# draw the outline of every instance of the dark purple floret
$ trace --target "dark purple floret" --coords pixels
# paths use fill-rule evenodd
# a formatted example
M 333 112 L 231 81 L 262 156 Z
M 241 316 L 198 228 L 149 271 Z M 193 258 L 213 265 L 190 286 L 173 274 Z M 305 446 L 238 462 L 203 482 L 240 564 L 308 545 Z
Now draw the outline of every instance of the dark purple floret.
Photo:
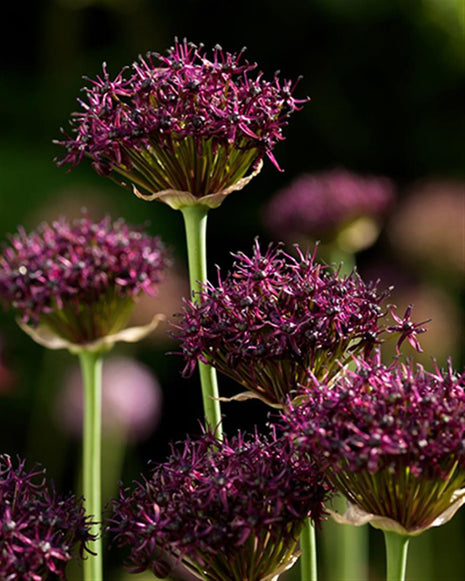
M 0 578 L 4 581 L 40 581 L 52 575 L 64 580 L 66 566 L 72 558 L 84 558 L 87 542 L 91 540 L 89 519 L 85 515 L 81 501 L 72 496 L 64 497 L 57 496 L 53 489 L 47 488 L 44 470 L 36 466 L 30 472 L 26 472 L 24 460 L 18 461 L 16 467 L 9 456 L 1 455 L 0 461 Z
M 422 365 L 397 361 L 389 365 L 382 364 L 379 353 L 369 360 L 355 359 L 355 371 L 347 370 L 329 384 L 315 379 L 299 400 L 289 406 L 282 414 L 290 436 L 299 452 L 309 454 L 318 461 L 332 483 L 345 494 L 350 501 L 368 513 L 389 518 L 399 523 L 408 531 L 420 530 L 428 526 L 454 502 L 454 493 L 465 487 L 465 373 L 454 373 L 450 361 L 447 370 L 425 371 Z
M 42 223 L 37 230 L 27 234 L 22 228 L 4 245 L 0 260 L 0 297 L 5 306 L 15 309 L 24 323 L 32 325 L 45 324 L 61 337 L 76 343 L 86 343 L 120 330 L 125 324 L 137 297 L 144 293 L 153 293 L 169 261 L 166 250 L 159 238 L 145 234 L 141 227 L 129 227 L 122 219 L 112 222 L 108 216 L 98 222 L 91 221 L 84 212 L 81 218 L 70 222 L 62 219 L 51 224 Z
M 266 206 L 263 218 L 265 224 L 275 238 L 293 241 L 304 238 L 312 240 L 331 241 L 346 227 L 362 217 L 368 217 L 376 220 L 383 216 L 394 201 L 395 195 L 394 183 L 385 176 L 361 175 L 339 168 L 333 170 L 299 176 L 286 187 L 278 191 Z
M 167 190 L 187 191 L 198 197 L 221 191 L 239 180 L 266 155 L 279 168 L 272 152 L 277 142 L 283 139 L 282 131 L 290 114 L 306 101 L 292 98 L 296 83 L 274 79 L 266 82 L 261 73 L 254 73 L 256 66 L 243 59 L 243 51 L 233 55 L 216 46 L 209 57 L 203 46 L 176 39 L 174 45 L 164 54 L 150 52 L 112 78 L 104 63 L 103 72 L 84 89 L 85 98 L 79 100 L 81 111 L 72 115 L 70 135 L 64 132 L 64 140 L 56 142 L 66 148 L 67 154 L 57 163 L 77 166 L 84 156 L 90 159 L 95 170 L 102 175 L 109 175 L 123 185 L 131 184 L 145 195 Z
M 313 463 L 300 461 L 291 451 L 286 440 L 275 437 L 249 436 L 238 435 L 220 442 L 214 435 L 207 433 L 196 439 L 189 439 L 172 447 L 171 457 L 165 462 L 155 465 L 149 478 L 137 484 L 135 490 L 121 489 L 119 498 L 112 502 L 112 513 L 107 523 L 113 544 L 129 549 L 127 565 L 132 571 L 141 571 L 147 568 L 166 576 L 174 564 L 180 562 L 206 580 L 244 579 L 258 581 L 292 564 L 300 532 L 307 515 L 318 525 L 323 513 L 323 502 L 329 491 Z
M 399 317 L 394 311 L 393 307 L 390 308 L 391 315 L 395 322 L 396 323 L 386 328 L 387 332 L 397 333 L 400 335 L 396 347 L 397 354 L 400 354 L 400 348 L 403 342 L 407 340 L 413 348 L 420 352 L 422 351 L 417 335 L 426 331 L 424 325 L 430 321 L 430 319 L 417 323 L 416 323 L 411 320 L 412 307 L 410 304 L 406 310 L 403 317 Z
M 212 365 L 241 384 L 271 405 L 281 405 L 291 391 L 307 381 L 309 371 L 320 378 L 338 373 L 345 362 L 354 354 L 361 353 L 368 355 L 387 333 L 396 333 L 400 324 L 392 326 L 382 323 L 388 312 L 382 305 L 389 292 L 378 291 L 378 283 L 365 283 L 355 271 L 345 276 L 326 265 L 317 262 L 315 253 L 303 252 L 296 246 L 296 257 L 286 253 L 280 245 L 271 245 L 263 252 L 257 240 L 251 258 L 241 252 L 234 255 L 235 261 L 231 270 L 224 278 L 218 269 L 218 284 L 207 283 L 194 301 L 187 302 L 173 334 L 180 341 L 181 353 L 187 362 L 183 374 L 192 374 L 198 360 Z M 424 330 L 409 323 L 409 329 L 402 325 L 401 341 Z

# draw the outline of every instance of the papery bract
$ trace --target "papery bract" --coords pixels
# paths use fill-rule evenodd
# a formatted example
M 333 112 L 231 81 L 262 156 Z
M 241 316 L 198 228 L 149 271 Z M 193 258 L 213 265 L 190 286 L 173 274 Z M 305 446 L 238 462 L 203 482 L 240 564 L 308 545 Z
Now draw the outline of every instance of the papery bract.
M 310 454 L 322 467 L 330 480 L 357 508 L 357 518 L 352 518 L 349 513 L 344 519 L 354 522 L 364 513 L 364 522 L 371 522 L 375 526 L 404 534 L 418 534 L 430 526 L 436 526 L 451 517 L 465 500 L 465 373 L 454 373 L 450 361 L 447 369 L 428 372 L 420 365 L 397 360 L 389 365 L 381 363 L 378 352 L 371 360 L 356 359 L 356 369 L 346 371 L 330 383 L 314 380 L 297 401 L 284 410 L 283 416 L 289 435 L 297 450 Z
M 19 316 L 21 326 L 37 341 L 51 348 L 67 348 L 75 350 L 85 346 L 90 350 L 107 349 L 117 340 L 134 341 L 150 331 L 157 322 L 153 321 L 148 327 L 130 330 L 124 328 L 137 298 L 143 293 L 154 293 L 157 285 L 170 261 L 167 251 L 159 238 L 145 234 L 141 227 L 130 227 L 122 219 L 112 222 L 109 217 L 94 223 L 84 212 L 82 217 L 71 222 L 61 219 L 50 224 L 42 223 L 36 231 L 27 234 L 22 227 L 18 233 L 10 237 L 10 244 L 5 244 L 0 259 L 0 297 L 5 306 L 14 309 Z
M 296 246 L 297 256 L 290 255 L 279 245 L 271 244 L 263 251 L 257 239 L 251 257 L 241 252 L 233 255 L 235 260 L 232 268 L 224 277 L 218 268 L 218 284 L 207 283 L 192 301 L 186 301 L 180 320 L 174 327 L 173 335 L 180 341 L 180 352 L 186 362 L 184 374 L 191 374 L 198 360 L 213 365 L 221 372 L 229 376 L 270 405 L 280 406 L 297 387 L 307 381 L 309 371 L 319 378 L 336 375 L 355 352 L 368 355 L 389 333 L 401 333 L 401 342 L 407 338 L 419 348 L 416 337 L 424 328 L 410 321 L 411 308 L 404 317 L 397 317 L 392 325 L 382 323 L 388 309 L 383 310 L 382 305 L 390 291 L 378 291 L 378 283 L 365 283 L 355 271 L 346 276 L 317 261 L 315 252 L 303 252 Z
M 56 142 L 66 148 L 67 153 L 57 164 L 78 165 L 84 156 L 90 159 L 95 170 L 101 175 L 110 177 L 145 199 L 158 199 L 177 209 L 198 202 L 210 207 L 217 207 L 230 192 L 242 188 L 261 167 L 261 160 L 266 155 L 279 170 L 273 151 L 276 143 L 283 139 L 282 131 L 290 114 L 306 101 L 292 97 L 296 83 L 279 80 L 277 76 L 267 82 L 261 73 L 252 74 L 257 66 L 243 59 L 243 50 L 237 54 L 228 53 L 216 45 L 210 58 L 203 46 L 176 39 L 174 45 L 164 54 L 149 52 L 112 78 L 104 63 L 103 72 L 84 89 L 86 98 L 79 101 L 82 110 L 71 117 L 71 134 L 64 132 L 64 140 Z

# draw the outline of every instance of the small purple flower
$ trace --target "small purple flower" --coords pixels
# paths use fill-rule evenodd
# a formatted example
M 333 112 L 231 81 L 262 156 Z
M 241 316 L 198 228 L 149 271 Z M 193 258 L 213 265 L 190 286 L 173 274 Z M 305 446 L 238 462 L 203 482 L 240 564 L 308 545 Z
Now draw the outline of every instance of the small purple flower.
M 296 557 L 296 545 L 305 520 L 308 516 L 318 525 L 323 515 L 323 503 L 328 493 L 328 488 L 314 464 L 308 461 L 302 462 L 293 453 L 285 440 L 272 435 L 267 438 L 256 434 L 246 437 L 240 434 L 229 440 L 220 441 L 212 434 L 206 433 L 197 439 L 191 439 L 172 447 L 171 457 L 165 462 L 155 465 L 149 478 L 137 484 L 135 490 L 121 489 L 119 498 L 112 502 L 107 528 L 112 538 L 112 543 L 129 549 L 127 565 L 134 573 L 150 568 L 158 577 L 168 575 L 173 563 L 181 563 L 200 578 L 210 581 L 223 581 L 227 579 L 246 579 L 253 581 L 271 578 L 292 565 Z
M 63 131 L 65 139 L 56 143 L 66 147 L 67 153 L 58 163 L 76 166 L 84 156 L 90 158 L 94 169 L 101 175 L 110 177 L 145 199 L 159 198 L 177 208 L 202 198 L 201 202 L 212 207 L 219 205 L 226 194 L 243 186 L 245 177 L 251 168 L 258 170 L 265 155 L 280 169 L 272 153 L 276 143 L 283 139 L 282 131 L 290 114 L 306 101 L 292 98 L 296 83 L 279 80 L 276 75 L 272 81 L 266 81 L 261 73 L 253 75 L 256 65 L 242 60 L 243 51 L 233 55 L 216 46 L 209 58 L 203 46 L 177 40 L 165 55 L 151 52 L 120 72 L 114 79 L 103 64 L 103 73 L 84 90 L 86 98 L 78 100 L 82 109 L 71 117 L 71 136 Z
M 90 532 L 90 523 L 79 500 L 72 496 L 60 497 L 46 487 L 45 471 L 37 466 L 29 473 L 25 468 L 25 462 L 20 460 L 15 467 L 8 455 L 1 455 L 0 461 L 0 578 L 4 581 L 40 581 L 52 575 L 65 580 L 65 567 L 72 558 L 84 558 L 87 542 L 92 539 Z
M 44 223 L 28 235 L 21 227 L 18 233 L 10 237 L 10 245 L 5 244 L 0 259 L 0 297 L 5 306 L 13 307 L 19 315 L 22 327 L 34 334 L 34 329 L 44 328 L 63 341 L 57 341 L 57 345 L 64 346 L 63 340 L 75 345 L 88 345 L 105 337 L 114 336 L 123 329 L 138 297 L 143 293 L 153 293 L 169 261 L 164 247 L 159 238 L 147 235 L 138 227 L 129 227 L 122 219 L 113 222 L 107 217 L 98 222 L 91 221 L 84 213 L 81 218 L 70 223 L 63 219 L 50 224 Z
M 323 243 L 331 243 L 335 241 L 349 247 L 348 250 L 357 251 L 371 243 L 379 230 L 378 222 L 391 206 L 395 197 L 395 186 L 389 178 L 383 176 L 361 175 L 340 168 L 327 171 L 303 174 L 275 194 L 264 209 L 263 221 L 272 235 L 276 238 L 292 242 L 300 240 L 319 240 Z
M 181 353 L 186 361 L 184 375 L 192 373 L 198 360 L 213 365 L 221 372 L 231 377 L 270 405 L 281 406 L 291 392 L 307 381 L 309 370 L 319 378 L 336 375 L 353 354 L 361 353 L 368 355 L 382 340 L 381 336 L 397 330 L 380 323 L 388 313 L 381 306 L 388 293 L 378 291 L 377 283 L 365 283 L 355 271 L 345 277 L 330 267 L 317 262 L 315 253 L 303 252 L 296 246 L 297 257 L 287 254 L 280 245 L 270 245 L 263 253 L 257 240 L 251 258 L 242 253 L 236 253 L 232 270 L 223 278 L 218 270 L 218 284 L 207 283 L 194 301 L 186 302 L 179 324 L 175 325 L 173 334 L 180 342 Z M 414 324 L 409 331 L 402 326 L 402 337 L 421 332 Z
M 356 359 L 355 371 L 348 370 L 330 383 L 314 381 L 298 400 L 281 413 L 290 437 L 299 453 L 311 454 L 327 475 L 329 481 L 345 495 L 351 504 L 346 520 L 357 524 L 371 522 L 375 527 L 407 534 L 417 534 L 427 528 L 446 522 L 465 501 L 465 373 L 454 373 L 449 360 L 449 369 L 428 372 L 420 365 L 396 360 L 390 365 L 381 364 L 379 351 L 371 360 Z
M 399 317 L 394 311 L 393 307 L 390 308 L 390 313 L 396 324 L 392 325 L 387 328 L 387 332 L 400 333 L 400 336 L 396 348 L 397 354 L 400 354 L 400 348 L 403 342 L 407 339 L 414 349 L 421 353 L 422 351 L 417 335 L 426 331 L 426 328 L 422 326 L 431 321 L 431 319 L 426 320 L 419 323 L 415 323 L 411 321 L 412 305 L 409 305 L 406 310 L 403 317 Z

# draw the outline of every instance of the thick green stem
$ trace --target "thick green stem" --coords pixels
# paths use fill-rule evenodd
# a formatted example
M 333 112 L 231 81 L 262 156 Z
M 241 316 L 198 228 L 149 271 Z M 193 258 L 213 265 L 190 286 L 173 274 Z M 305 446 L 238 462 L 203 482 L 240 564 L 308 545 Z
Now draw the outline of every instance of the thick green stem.
M 390 531 L 383 531 L 385 540 L 387 570 L 386 581 L 404 581 L 405 577 L 407 560 L 408 545 L 410 537 Z
M 86 513 L 92 515 L 92 519 L 100 523 L 102 518 L 101 507 L 101 432 L 102 368 L 103 358 L 101 354 L 87 351 L 82 351 L 79 356 L 81 365 L 84 393 L 83 428 L 83 491 Z M 102 568 L 102 552 L 101 529 L 100 524 L 94 524 L 91 531 L 98 538 L 89 545 L 90 550 L 96 555 L 89 555 L 84 561 L 84 581 L 102 581 L 103 577 Z
M 367 568 L 369 529 L 368 525 L 360 526 L 354 526 L 343 524 L 339 524 L 330 519 L 323 523 L 322 532 L 322 542 L 324 554 L 325 573 L 328 579 L 336 579 L 340 581 L 365 581 L 368 577 L 368 566 Z M 347 509 L 347 502 L 343 495 L 339 494 L 332 500 L 331 508 L 343 515 Z
M 184 219 L 187 247 L 191 291 L 196 292 L 200 290 L 201 284 L 207 281 L 206 238 L 206 232 L 207 216 L 209 208 L 199 204 L 200 205 L 185 206 L 181 209 Z M 216 434 L 220 439 L 222 436 L 221 417 L 216 370 L 211 366 L 199 362 L 199 369 L 204 411 L 206 422 L 212 430 L 216 430 Z
M 300 545 L 302 552 L 300 559 L 301 567 L 301 581 L 317 581 L 318 574 L 317 573 L 317 560 L 316 539 L 315 530 L 311 522 L 310 518 L 307 518 L 305 522 L 304 527 L 301 533 L 300 541 Z

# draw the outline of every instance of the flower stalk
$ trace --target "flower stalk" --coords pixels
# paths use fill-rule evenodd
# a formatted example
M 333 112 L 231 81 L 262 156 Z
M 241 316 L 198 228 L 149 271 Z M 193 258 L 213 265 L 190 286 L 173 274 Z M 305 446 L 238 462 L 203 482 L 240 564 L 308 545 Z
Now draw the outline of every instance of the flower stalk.
M 207 279 L 206 234 L 207 219 L 209 207 L 200 204 L 185 206 L 181 208 L 185 226 L 190 284 L 192 293 L 198 292 L 201 287 L 201 283 L 205 283 Z M 207 423 L 219 438 L 222 434 L 221 423 L 221 414 L 216 369 L 209 365 L 199 362 L 199 369 L 205 418 Z
M 300 543 L 302 554 L 300 558 L 301 570 L 301 581 L 317 581 L 318 576 L 317 561 L 317 551 L 315 530 L 310 518 L 307 518 L 303 527 L 300 538 Z
M 83 493 L 85 500 L 85 508 L 88 515 L 92 515 L 94 520 L 98 522 L 101 520 L 101 419 L 102 393 L 102 374 L 103 358 L 102 354 L 83 350 L 79 355 L 82 373 L 84 394 L 83 437 Z M 102 545 L 100 525 L 94 524 L 91 532 L 96 535 L 95 540 L 88 544 L 92 554 L 84 562 L 84 581 L 99 581 L 103 580 L 102 567 Z
M 389 581 L 404 581 L 408 538 L 448 522 L 465 502 L 464 438 L 465 374 L 453 370 L 451 359 L 446 370 L 435 367 L 433 372 L 427 372 L 420 364 L 402 363 L 398 358 L 388 366 L 382 363 L 379 350 L 371 360 L 354 358 L 355 368 L 347 370 L 331 382 L 314 382 L 305 392 L 297 405 L 292 403 L 282 411 L 289 430 L 288 434 L 299 452 L 314 458 L 332 485 L 349 500 L 344 515 L 328 510 L 336 522 L 359 527 L 368 523 L 386 533 L 387 577 Z
M 404 581 L 405 577 L 407 560 L 408 548 L 410 537 L 405 535 L 401 535 L 392 531 L 384 530 L 384 535 L 386 551 L 386 562 L 387 566 L 386 581 Z
M 337 579 L 341 581 L 350 581 L 354 579 L 358 581 L 362 581 L 367 578 L 367 568 L 369 532 L 368 526 L 360 526 L 358 527 L 339 524 L 332 519 L 323 523 L 323 553 L 325 560 L 326 575 L 330 578 Z M 342 494 L 337 494 L 331 502 L 331 506 L 335 508 L 338 512 L 344 513 L 347 508 L 347 504 L 346 500 Z M 337 559 L 333 559 L 336 552 L 339 555 Z

